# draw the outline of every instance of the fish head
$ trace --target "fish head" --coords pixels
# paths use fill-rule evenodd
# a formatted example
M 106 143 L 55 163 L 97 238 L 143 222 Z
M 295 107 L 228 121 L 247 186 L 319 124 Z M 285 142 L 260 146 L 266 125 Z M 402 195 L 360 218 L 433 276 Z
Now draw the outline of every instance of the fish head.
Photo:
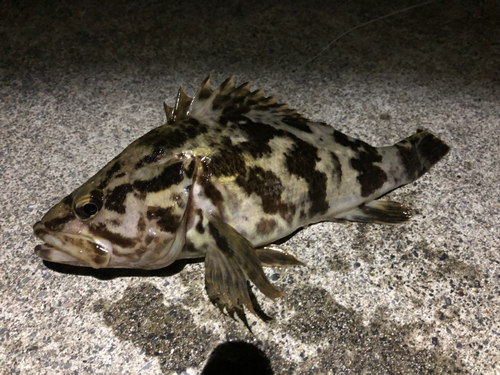
M 103 204 L 103 195 L 101 190 L 78 189 L 87 193 L 83 195 L 77 191 L 66 197 L 48 211 L 33 227 L 35 235 L 46 243 L 35 246 L 35 253 L 43 259 L 58 263 L 97 268 L 107 267 L 110 262 L 113 246 L 109 240 L 90 234 L 89 226 L 99 219 L 93 219 L 97 216 L 104 217 L 101 212 Z
M 189 198 L 193 165 L 184 160 L 174 159 L 162 162 L 146 163 L 123 163 L 123 156 L 115 159 L 88 181 L 49 210 L 34 226 L 34 234 L 45 243 L 35 247 L 35 253 L 44 260 L 71 265 L 98 268 L 131 268 L 154 269 L 165 267 L 175 261 L 184 246 Z

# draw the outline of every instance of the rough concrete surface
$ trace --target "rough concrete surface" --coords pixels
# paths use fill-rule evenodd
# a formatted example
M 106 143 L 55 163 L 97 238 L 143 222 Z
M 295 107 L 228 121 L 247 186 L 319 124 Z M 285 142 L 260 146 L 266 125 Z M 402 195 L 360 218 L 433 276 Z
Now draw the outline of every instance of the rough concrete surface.
M 4 1 L 0 3 L 0 177 L 1 181 L 0 252 L 0 373 L 121 373 L 125 374 L 200 373 L 210 353 L 222 342 L 243 340 L 265 352 L 275 373 L 495 373 L 500 371 L 500 4 L 496 1 L 438 1 L 370 24 L 350 32 L 309 63 L 305 63 L 346 30 L 416 3 L 412 1 L 285 1 L 272 3 L 236 1 L 52 1 Z M 234 74 L 239 84 L 248 80 L 312 119 L 327 122 L 339 130 L 377 146 L 393 144 L 423 126 L 450 144 L 451 152 L 428 173 L 415 182 L 390 193 L 387 197 L 412 207 L 415 217 L 403 226 L 325 223 L 307 227 L 282 244 L 305 263 L 305 267 L 266 269 L 268 277 L 287 295 L 273 303 L 256 293 L 264 311 L 275 318 L 268 324 L 249 316 L 253 332 L 219 312 L 204 294 L 203 263 L 179 263 L 160 271 L 95 270 L 45 263 L 32 252 L 38 241 L 32 234 L 32 226 L 54 204 L 89 178 L 133 140 L 165 121 L 162 100 L 172 103 L 181 84 L 190 95 L 210 72 L 215 85 Z

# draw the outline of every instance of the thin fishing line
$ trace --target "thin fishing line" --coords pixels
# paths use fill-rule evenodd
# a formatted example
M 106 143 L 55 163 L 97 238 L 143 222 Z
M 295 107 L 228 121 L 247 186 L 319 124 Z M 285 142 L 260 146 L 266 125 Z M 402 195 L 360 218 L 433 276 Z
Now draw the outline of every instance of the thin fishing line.
M 310 59 L 298 67 L 302 67 L 314 60 L 326 51 L 330 46 L 336 42 L 341 38 L 347 34 L 359 28 L 366 26 L 370 24 L 384 19 L 406 11 L 433 3 L 439 0 L 431 0 L 426 2 L 421 3 L 402 9 L 395 11 L 375 19 L 369 21 L 359 25 L 353 28 L 348 30 L 340 35 L 332 41 L 318 53 Z

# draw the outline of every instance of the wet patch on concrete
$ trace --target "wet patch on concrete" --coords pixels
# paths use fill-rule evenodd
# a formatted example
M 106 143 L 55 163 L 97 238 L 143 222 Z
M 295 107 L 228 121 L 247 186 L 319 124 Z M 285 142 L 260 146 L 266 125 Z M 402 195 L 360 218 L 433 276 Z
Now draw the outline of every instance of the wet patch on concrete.
M 329 266 L 330 270 L 337 272 L 346 273 L 350 271 L 351 269 L 351 262 L 347 261 L 345 256 L 342 254 L 335 254 L 329 257 L 328 257 L 326 261 Z
M 389 319 L 389 311 L 379 310 L 368 324 L 364 324 L 362 315 L 351 309 L 341 306 L 322 288 L 302 286 L 287 297 L 285 310 L 294 308 L 296 312 L 282 329 L 295 340 L 310 348 L 316 346 L 315 353 L 305 350 L 299 355 L 304 359 L 303 366 L 299 362 L 297 370 L 312 373 L 323 373 L 329 371 L 336 373 L 349 371 L 362 373 L 368 369 L 375 373 L 450 373 L 463 372 L 462 365 L 453 353 L 444 353 L 436 338 L 432 337 L 433 327 L 423 322 L 401 325 Z M 415 338 L 421 336 L 428 337 L 430 349 L 416 349 Z M 313 370 L 309 367 L 312 361 L 316 364 Z
M 381 284 L 389 284 L 391 289 L 394 288 L 405 287 L 407 281 L 407 275 L 410 274 L 416 279 L 426 280 L 427 284 L 440 283 L 446 280 L 449 285 L 449 294 L 442 297 L 444 307 L 452 305 L 451 301 L 465 296 L 468 290 L 470 293 L 491 284 L 490 277 L 479 270 L 454 256 L 453 252 L 444 247 L 436 250 L 430 246 L 427 242 L 423 241 L 416 243 L 412 243 L 408 240 L 405 250 L 396 249 L 396 252 L 389 255 L 391 274 L 383 277 Z M 429 297 L 435 297 L 434 293 L 430 291 Z
M 212 339 L 212 332 L 195 325 L 191 313 L 179 304 L 165 305 L 163 294 L 152 283 L 143 283 L 135 287 L 128 287 L 119 301 L 111 302 L 100 298 L 94 305 L 94 311 L 102 314 L 105 324 L 111 328 L 116 336 L 122 340 L 131 342 L 142 350 L 146 355 L 158 358 L 162 370 L 180 370 L 201 365 L 209 354 L 209 344 Z M 187 301 L 182 301 L 185 305 L 189 305 Z

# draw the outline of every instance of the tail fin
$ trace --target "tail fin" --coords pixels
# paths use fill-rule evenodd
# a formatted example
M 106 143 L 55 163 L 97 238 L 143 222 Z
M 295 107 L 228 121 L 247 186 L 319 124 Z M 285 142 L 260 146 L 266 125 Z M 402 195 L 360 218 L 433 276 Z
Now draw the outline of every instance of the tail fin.
M 398 150 L 400 158 L 404 165 L 410 181 L 415 180 L 426 172 L 449 152 L 450 147 L 441 140 L 430 133 L 419 128 L 416 133 L 409 137 L 399 142 L 395 146 Z

